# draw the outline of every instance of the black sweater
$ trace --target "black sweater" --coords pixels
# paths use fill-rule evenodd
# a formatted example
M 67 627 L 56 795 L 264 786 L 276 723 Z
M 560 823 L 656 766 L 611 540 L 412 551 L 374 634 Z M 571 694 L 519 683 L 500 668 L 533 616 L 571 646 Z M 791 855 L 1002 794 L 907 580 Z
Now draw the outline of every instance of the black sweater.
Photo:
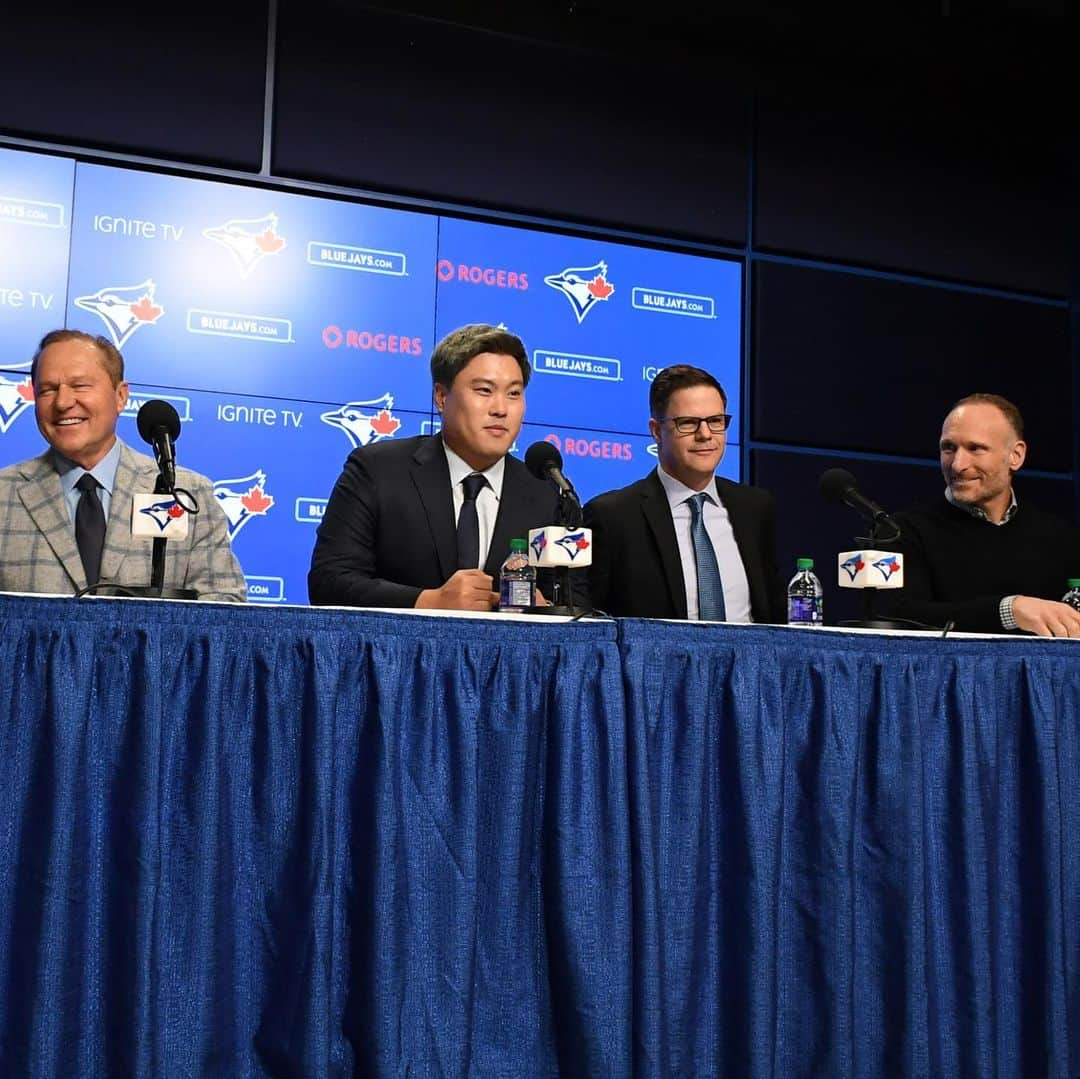
M 905 584 L 902 590 L 880 593 L 881 605 L 897 616 L 940 627 L 953 620 L 957 630 L 976 632 L 1003 632 L 998 606 L 1005 595 L 1023 595 L 1058 600 L 1065 594 L 1069 577 L 1080 577 L 1080 528 L 1023 501 L 1010 521 L 996 526 L 950 504 L 943 496 L 932 502 L 895 515 L 903 535 L 894 546 L 905 554 Z

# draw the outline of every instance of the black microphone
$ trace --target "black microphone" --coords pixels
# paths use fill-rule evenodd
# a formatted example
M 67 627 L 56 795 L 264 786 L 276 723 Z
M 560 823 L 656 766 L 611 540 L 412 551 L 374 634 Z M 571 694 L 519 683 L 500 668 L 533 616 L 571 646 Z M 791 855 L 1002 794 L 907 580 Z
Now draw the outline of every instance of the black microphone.
M 820 477 L 819 488 L 821 495 L 828 501 L 844 503 L 874 523 L 884 520 L 892 523 L 891 517 L 883 508 L 865 496 L 858 490 L 856 478 L 849 471 L 839 468 L 833 468 L 825 471 Z
M 525 453 L 524 462 L 530 473 L 538 479 L 550 481 L 557 489 L 560 499 L 560 510 L 565 519 L 562 523 L 564 527 L 575 528 L 581 524 L 581 503 L 573 486 L 562 472 L 562 457 L 558 449 L 549 442 L 541 441 L 530 446 Z
M 154 399 L 144 403 L 140 408 L 137 415 L 137 425 L 140 436 L 153 447 L 162 481 L 171 493 L 175 487 L 175 457 L 174 444 L 181 431 L 180 418 L 175 408 L 169 403 L 159 399 Z

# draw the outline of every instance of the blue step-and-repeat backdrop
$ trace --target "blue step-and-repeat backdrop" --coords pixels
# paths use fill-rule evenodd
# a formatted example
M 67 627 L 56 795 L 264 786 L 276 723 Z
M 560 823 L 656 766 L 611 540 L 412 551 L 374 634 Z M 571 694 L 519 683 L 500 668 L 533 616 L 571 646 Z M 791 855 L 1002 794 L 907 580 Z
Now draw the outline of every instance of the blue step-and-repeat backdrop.
M 212 478 L 254 601 L 303 603 L 316 525 L 345 458 L 354 446 L 437 430 L 428 360 L 434 343 L 455 327 L 475 321 L 503 325 L 525 340 L 534 373 L 527 391 L 526 421 L 514 453 L 541 439 L 555 443 L 582 498 L 633 482 L 656 465 L 647 428 L 649 384 L 658 368 L 680 361 L 702 366 L 718 376 L 734 407 L 739 403 L 741 265 L 730 261 L 265 189 L 107 166 L 0 148 L 0 467 L 44 450 L 34 419 L 29 361 L 43 333 L 63 325 L 109 336 L 123 352 L 133 394 L 119 434 L 146 453 L 133 421 L 142 402 L 155 397 L 171 401 L 183 420 L 177 461 Z M 737 406 L 722 473 L 738 479 L 740 428 Z

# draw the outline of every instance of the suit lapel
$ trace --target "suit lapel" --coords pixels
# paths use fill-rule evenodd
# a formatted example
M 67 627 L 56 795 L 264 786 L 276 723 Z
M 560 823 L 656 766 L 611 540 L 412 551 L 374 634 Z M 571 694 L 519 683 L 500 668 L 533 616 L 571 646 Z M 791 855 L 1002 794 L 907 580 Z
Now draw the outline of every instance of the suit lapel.
M 516 474 L 517 468 L 521 467 L 517 461 L 507 455 L 505 461 L 502 487 L 496 519 L 483 571 L 494 578 L 498 577 L 502 563 L 509 551 L 510 541 L 515 538 L 529 538 L 514 532 L 520 522 L 528 519 L 529 498 L 526 484 Z
M 148 463 L 141 466 L 134 454 L 125 444 L 121 443 L 121 452 L 114 481 L 101 566 L 101 575 L 104 580 L 114 581 L 119 580 L 123 562 L 134 546 L 131 532 L 133 497 L 135 493 L 152 493 L 157 476 L 155 465 Z M 150 549 L 148 541 L 139 541 L 139 547 L 146 546 L 145 554 L 149 555 Z
M 442 580 L 446 580 L 457 570 L 457 544 L 449 470 L 440 437 L 432 437 L 420 445 L 412 457 L 411 475 L 428 522 L 428 530 L 434 541 Z
M 26 481 L 19 489 L 19 497 L 28 514 L 71 580 L 74 590 L 86 587 L 85 573 L 76 544 L 71 520 L 59 477 L 52 462 L 51 455 L 47 453 L 33 460 L 36 467 L 26 473 Z
M 760 612 L 768 608 L 761 605 L 762 598 L 761 591 L 762 583 L 757 572 L 760 560 L 754 556 L 753 541 L 751 534 L 751 523 L 745 511 L 746 508 L 737 484 L 726 484 L 717 476 L 715 485 L 717 497 L 726 510 L 739 554 L 747 579 L 750 595 L 751 612 Z
M 685 583 L 679 556 L 679 550 L 667 495 L 654 471 L 647 479 L 642 495 L 642 510 L 654 538 L 659 555 L 669 596 L 677 617 L 683 619 L 687 618 Z

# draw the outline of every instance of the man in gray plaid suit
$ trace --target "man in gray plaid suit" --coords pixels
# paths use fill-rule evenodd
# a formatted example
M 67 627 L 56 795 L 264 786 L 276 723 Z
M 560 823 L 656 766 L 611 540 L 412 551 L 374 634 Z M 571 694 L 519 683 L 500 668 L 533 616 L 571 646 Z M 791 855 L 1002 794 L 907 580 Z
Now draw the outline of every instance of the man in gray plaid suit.
M 152 493 L 158 473 L 156 461 L 131 449 L 116 437 L 116 424 L 128 398 L 121 353 L 108 340 L 74 330 L 54 330 L 42 339 L 31 369 L 37 425 L 51 448 L 40 456 L 0 469 L 0 591 L 71 594 L 100 580 L 136 587 L 150 584 L 152 543 L 132 536 L 133 495 Z M 165 587 L 194 589 L 202 600 L 245 601 L 247 585 L 230 545 L 226 520 L 207 477 L 178 468 L 175 483 L 195 496 L 201 512 L 190 517 L 187 538 L 168 541 Z

